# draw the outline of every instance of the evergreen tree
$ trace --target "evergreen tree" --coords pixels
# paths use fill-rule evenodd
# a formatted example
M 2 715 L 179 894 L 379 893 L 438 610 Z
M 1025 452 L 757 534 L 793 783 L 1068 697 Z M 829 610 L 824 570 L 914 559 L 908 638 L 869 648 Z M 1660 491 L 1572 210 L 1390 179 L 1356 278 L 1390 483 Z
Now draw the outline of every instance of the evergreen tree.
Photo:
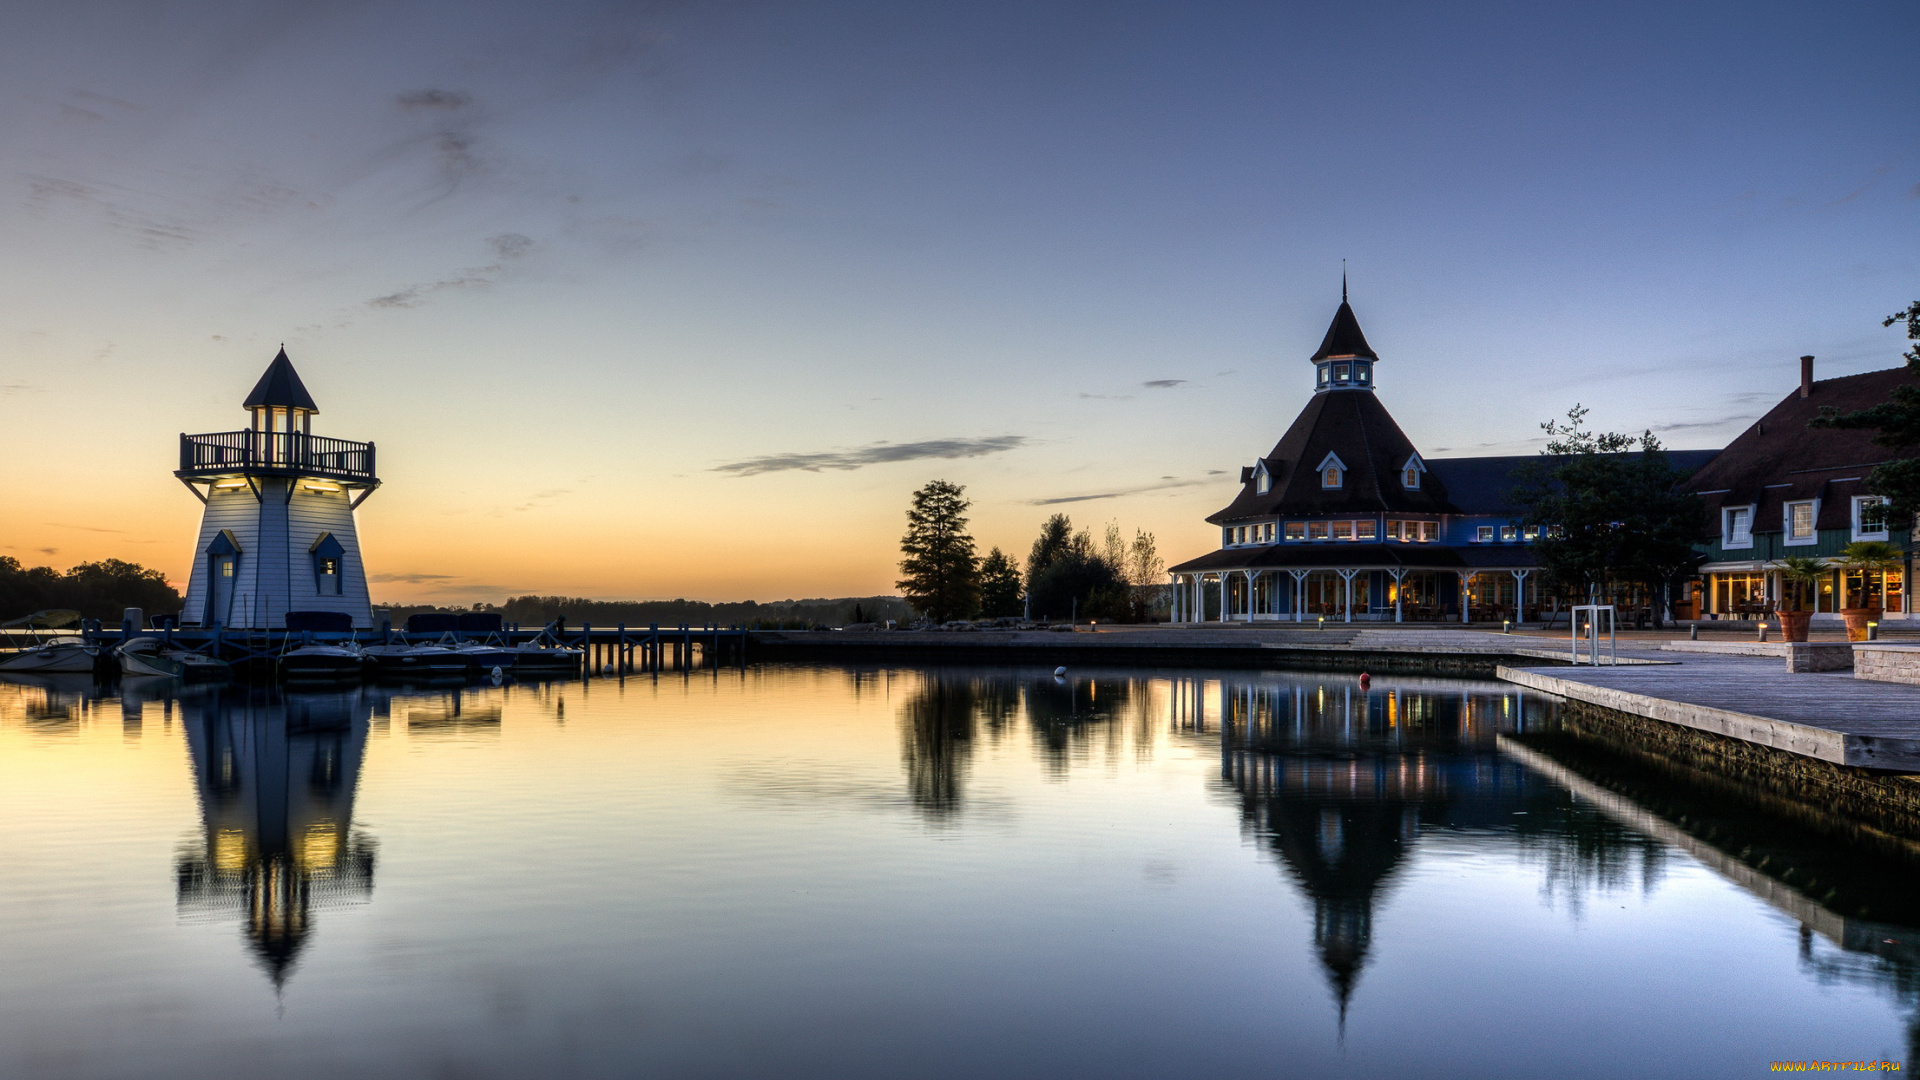
M 1122 567 L 1114 563 L 1097 547 L 1089 530 L 1073 531 L 1069 517 L 1058 513 L 1047 520 L 1033 546 L 1028 561 L 1027 588 L 1034 616 L 1060 620 L 1071 617 L 1122 620 L 1130 614 Z
M 935 622 L 972 617 L 979 608 L 980 592 L 974 542 L 965 529 L 970 502 L 963 497 L 964 487 L 936 479 L 915 492 L 908 514 L 909 528 L 900 545 L 905 556 L 899 565 L 905 577 L 896 584 L 912 607 Z
M 1540 426 L 1550 438 L 1542 460 L 1515 472 L 1520 484 L 1509 497 L 1524 510 L 1523 525 L 1541 530 L 1534 550 L 1548 585 L 1569 589 L 1583 597 L 1593 586 L 1604 590 L 1614 583 L 1640 583 L 1655 591 L 1689 577 L 1704 558 L 1693 547 L 1703 519 L 1697 496 L 1676 490 L 1684 475 L 1672 469 L 1655 436 L 1589 432 L 1583 423 L 1587 410 L 1576 404 L 1563 422 L 1548 421 Z
M 1874 443 L 1900 453 L 1912 453 L 1920 444 L 1920 383 L 1895 386 L 1887 401 L 1863 410 L 1842 414 L 1832 407 L 1823 407 L 1809 426 L 1820 428 L 1878 430 Z M 1920 457 L 1905 457 L 1876 466 L 1867 477 L 1867 490 L 1887 498 L 1889 521 L 1911 523 L 1920 508 Z M 1907 309 L 1883 319 L 1883 327 L 1904 321 L 1908 340 L 1920 343 L 1920 300 L 1914 302 Z M 1920 344 L 1915 345 L 1903 354 L 1908 371 L 1920 377 Z
M 988 617 L 1016 616 L 1022 614 L 1022 576 L 1016 564 L 998 548 L 994 546 L 980 564 L 979 575 L 982 614 Z
M 1026 563 L 1026 577 L 1030 584 L 1040 573 L 1070 554 L 1074 539 L 1070 519 L 1066 514 L 1056 513 L 1043 524 L 1040 535 L 1033 544 Z

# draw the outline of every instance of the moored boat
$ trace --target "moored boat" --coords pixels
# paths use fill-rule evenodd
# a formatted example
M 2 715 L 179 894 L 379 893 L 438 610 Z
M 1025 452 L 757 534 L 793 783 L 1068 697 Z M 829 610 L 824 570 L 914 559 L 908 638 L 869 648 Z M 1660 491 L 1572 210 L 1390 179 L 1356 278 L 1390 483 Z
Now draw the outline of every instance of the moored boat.
M 279 658 L 280 671 L 285 678 L 294 681 L 310 681 L 356 679 L 361 675 L 365 662 L 360 649 L 350 643 L 343 645 L 304 645 L 285 651 Z
M 119 646 L 114 652 L 123 674 L 177 677 L 185 679 L 218 679 L 231 677 L 231 664 L 196 651 L 169 647 L 158 637 L 137 637 Z
M 513 670 L 518 674 L 570 674 L 578 670 L 584 657 L 584 651 L 577 648 L 532 642 L 505 650 L 514 654 Z
M 75 638 L 64 638 L 45 642 L 7 654 L 0 654 L 0 671 L 27 673 L 93 673 L 102 654 L 100 647 Z
M 384 675 L 435 674 L 464 673 L 468 667 L 468 659 L 444 646 L 400 644 L 368 645 L 361 652 L 368 667 Z

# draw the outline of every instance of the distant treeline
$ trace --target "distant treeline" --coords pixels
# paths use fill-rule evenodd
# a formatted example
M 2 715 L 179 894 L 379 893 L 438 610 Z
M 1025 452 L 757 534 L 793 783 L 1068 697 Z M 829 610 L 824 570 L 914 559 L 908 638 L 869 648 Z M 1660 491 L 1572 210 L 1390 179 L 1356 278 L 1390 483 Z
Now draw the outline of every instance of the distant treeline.
M 511 598 L 501 604 L 478 603 L 466 608 L 425 605 L 386 605 L 397 628 L 412 614 L 429 612 L 474 611 L 499 613 L 505 622 L 537 627 L 564 617 L 569 625 L 611 626 L 622 623 L 630 627 L 661 626 L 744 625 L 770 629 L 844 625 L 851 622 L 892 620 L 910 621 L 914 614 L 900 597 L 825 598 L 758 602 L 713 603 L 682 599 L 655 601 L 608 601 L 574 597 L 525 595 Z
M 115 559 L 78 564 L 63 573 L 46 566 L 27 567 L 11 556 L 0 556 L 0 623 L 44 610 L 67 609 L 78 611 L 81 616 L 117 626 L 126 607 L 140 607 L 148 617 L 178 613 L 183 597 L 168 583 L 163 572 Z

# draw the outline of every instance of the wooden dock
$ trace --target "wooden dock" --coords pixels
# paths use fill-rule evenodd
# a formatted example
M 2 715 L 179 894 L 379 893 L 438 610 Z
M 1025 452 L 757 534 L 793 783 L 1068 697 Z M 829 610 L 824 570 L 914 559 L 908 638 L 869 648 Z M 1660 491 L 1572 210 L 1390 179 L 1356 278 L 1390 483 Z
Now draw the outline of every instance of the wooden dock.
M 359 630 L 348 633 L 272 630 L 175 629 L 131 631 L 129 627 L 90 626 L 72 635 L 111 648 L 133 633 L 158 637 L 241 666 L 269 662 L 290 648 L 306 644 L 356 643 L 363 646 L 390 643 L 435 644 L 449 637 L 493 642 L 510 646 L 538 643 L 582 650 L 585 670 L 627 672 L 690 668 L 696 661 L 703 666 L 745 663 L 751 632 L 739 626 L 630 627 L 620 623 L 611 627 L 583 624 L 536 627 L 508 626 L 497 632 L 469 634 L 410 633 L 400 630 Z M 16 648 L 53 635 L 18 632 L 0 644 Z
M 1679 663 L 1591 667 L 1502 665 L 1495 674 L 1501 679 L 1561 697 L 1846 766 L 1913 773 L 1920 772 L 1920 688 L 1854 679 L 1849 671 L 1789 673 L 1779 659 L 1730 655 L 1679 654 Z M 1634 653 L 1634 659 L 1675 659 L 1676 653 Z

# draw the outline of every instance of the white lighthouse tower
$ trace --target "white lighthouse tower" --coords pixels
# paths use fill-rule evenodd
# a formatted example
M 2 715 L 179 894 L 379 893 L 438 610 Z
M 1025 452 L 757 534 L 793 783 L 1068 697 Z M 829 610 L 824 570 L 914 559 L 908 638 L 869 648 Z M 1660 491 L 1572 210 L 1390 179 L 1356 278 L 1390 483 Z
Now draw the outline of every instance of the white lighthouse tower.
M 319 411 L 282 348 L 243 404 L 252 418 L 247 430 L 181 436 L 179 478 L 206 504 L 180 624 L 241 629 L 284 629 L 288 611 L 329 611 L 350 614 L 357 629 L 372 626 L 367 580 L 352 513 L 378 485 L 373 444 L 312 436 L 311 419 Z

